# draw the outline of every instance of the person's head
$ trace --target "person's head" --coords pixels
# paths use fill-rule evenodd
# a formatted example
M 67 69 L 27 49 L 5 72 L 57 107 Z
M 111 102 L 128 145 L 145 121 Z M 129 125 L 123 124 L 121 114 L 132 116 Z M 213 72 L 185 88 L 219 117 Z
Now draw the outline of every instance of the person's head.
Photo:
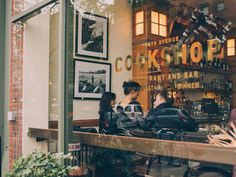
M 176 91 L 176 97 L 180 98 L 184 97 L 184 91 L 181 89 L 177 90 Z
M 112 92 L 104 92 L 102 95 L 99 106 L 100 106 L 99 111 L 100 112 L 108 111 L 109 110 L 115 106 L 116 102 L 116 94 Z
M 154 98 L 153 107 L 155 108 L 161 104 L 164 103 L 166 103 L 168 99 L 168 95 L 166 90 L 157 90 L 154 92 L 154 96 L 153 94 Z
M 139 83 L 132 81 L 130 81 L 126 82 L 126 80 L 123 84 L 124 93 L 125 95 L 130 97 L 132 100 L 136 100 L 139 94 L 141 87 Z

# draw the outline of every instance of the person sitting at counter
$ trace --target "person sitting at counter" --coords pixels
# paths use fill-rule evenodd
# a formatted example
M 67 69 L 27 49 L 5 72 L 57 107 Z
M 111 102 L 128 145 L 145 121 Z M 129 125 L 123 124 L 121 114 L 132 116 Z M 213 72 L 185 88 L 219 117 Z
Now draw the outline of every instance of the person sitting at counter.
M 145 119 L 145 128 L 146 130 L 150 129 L 153 125 L 155 118 L 155 116 L 157 116 L 160 109 L 167 108 L 174 108 L 172 104 L 173 103 L 172 99 L 168 97 L 168 93 L 167 90 L 163 89 L 165 90 L 157 90 L 154 92 L 154 96 L 153 109 L 151 109 L 148 113 L 148 114 Z M 154 125 L 157 126 L 159 125 Z
M 100 114 L 99 121 L 99 133 L 114 134 L 115 134 L 118 132 L 117 123 L 118 116 L 117 115 L 113 109 L 116 103 L 116 94 L 112 92 L 104 92 L 102 95 L 99 105 L 99 116 Z
M 147 116 L 147 117 L 151 116 L 155 116 L 157 114 L 158 110 L 162 109 L 163 108 L 173 108 L 172 103 L 171 105 L 172 101 L 168 96 L 167 90 L 156 90 L 154 94 L 154 99 L 155 97 L 153 104 L 153 109 L 150 110 Z
M 123 100 L 119 102 L 116 106 L 116 110 L 119 118 L 118 123 L 118 127 L 121 128 L 129 128 L 137 126 L 137 119 L 139 118 L 143 118 L 143 112 L 142 108 L 140 104 L 137 100 L 141 88 L 140 84 L 134 81 L 130 81 L 126 82 L 126 80 L 123 84 L 124 94 L 125 96 Z

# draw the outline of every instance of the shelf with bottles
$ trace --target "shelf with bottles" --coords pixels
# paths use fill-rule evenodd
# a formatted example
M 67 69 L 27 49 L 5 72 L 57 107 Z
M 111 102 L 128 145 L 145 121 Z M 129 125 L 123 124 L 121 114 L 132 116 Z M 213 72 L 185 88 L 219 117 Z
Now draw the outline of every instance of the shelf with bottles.
M 202 68 L 197 65 L 170 65 L 170 68 L 173 69 L 179 69 L 195 71 L 205 72 L 217 74 L 223 74 L 228 75 L 232 73 L 229 71 L 218 70 L 214 68 Z
M 187 64 L 177 64 L 179 65 L 173 64 L 173 63 L 169 65 L 169 68 L 172 69 L 177 69 L 190 70 L 199 71 L 207 73 L 222 74 L 228 75 L 231 73 L 230 70 L 228 62 L 227 63 L 225 59 L 214 58 L 212 61 L 207 61 L 204 56 L 204 58 L 198 63 L 194 63 L 187 61 Z M 181 58 L 178 60 L 182 60 Z
M 178 80 L 175 80 L 170 83 L 174 89 L 181 89 L 187 92 L 187 91 L 191 91 L 191 92 L 195 91 L 206 92 L 213 92 L 218 94 L 227 95 L 231 94 L 232 92 L 232 81 L 223 79 L 212 78 L 201 76 L 203 77 L 197 78 L 190 78 Z
M 229 94 L 227 93 L 223 90 L 219 90 L 207 89 L 197 88 L 193 88 L 191 89 L 182 89 L 183 91 L 188 92 L 201 92 L 210 93 L 214 93 L 218 95 L 225 95 Z

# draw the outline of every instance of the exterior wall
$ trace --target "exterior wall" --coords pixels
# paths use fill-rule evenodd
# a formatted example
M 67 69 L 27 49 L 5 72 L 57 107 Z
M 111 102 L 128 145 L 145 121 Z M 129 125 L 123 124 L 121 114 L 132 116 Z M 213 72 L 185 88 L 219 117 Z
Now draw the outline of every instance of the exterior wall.
M 113 39 L 109 41 L 109 57 L 108 62 L 112 64 L 112 79 L 111 77 L 112 85 L 111 90 L 117 94 L 117 101 L 122 100 L 124 96 L 123 92 L 122 85 L 124 81 L 132 79 L 132 74 L 130 71 L 126 71 L 124 63 L 127 56 L 132 54 L 132 25 L 131 20 L 132 12 L 130 7 L 127 1 L 114 1 L 114 6 L 112 9 L 111 14 L 114 14 L 109 22 L 109 39 Z M 73 116 L 75 120 L 80 119 L 89 119 L 89 118 L 93 119 L 98 118 L 99 101 L 73 100 Z M 120 57 L 124 60 L 121 62 L 122 72 L 117 73 L 115 70 L 115 59 Z M 105 15 L 98 12 L 93 13 L 100 15 Z M 93 59 L 88 59 L 91 60 Z
M 12 25 L 11 34 L 11 54 L 10 58 L 11 62 L 10 69 L 10 106 L 9 111 L 10 111 L 14 112 L 16 119 L 15 121 L 11 121 L 10 120 L 8 130 L 9 128 L 9 166 L 11 169 L 13 165 L 13 161 L 17 158 L 22 155 L 22 101 L 23 95 L 22 91 L 23 87 L 23 36 L 23 28 L 17 27 L 16 25 Z M 22 0 L 13 0 L 12 3 L 12 15 L 15 15 L 20 10 L 19 6 L 22 2 Z

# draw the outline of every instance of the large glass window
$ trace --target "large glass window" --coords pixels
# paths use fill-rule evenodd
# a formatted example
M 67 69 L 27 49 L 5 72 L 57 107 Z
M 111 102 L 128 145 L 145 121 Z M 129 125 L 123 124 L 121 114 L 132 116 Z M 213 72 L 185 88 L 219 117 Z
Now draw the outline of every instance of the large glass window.
M 10 162 L 11 162 L 22 154 L 25 155 L 33 151 L 34 149 L 39 148 L 44 151 L 48 151 L 48 142 L 34 143 L 34 138 L 29 137 L 27 134 L 29 127 L 49 129 L 50 121 L 58 121 L 59 94 L 58 90 L 61 81 L 58 76 L 59 70 L 59 65 L 58 61 L 59 55 L 58 43 L 59 29 L 59 5 L 57 1 L 44 6 L 39 10 L 37 10 L 38 13 L 32 15 L 30 11 L 25 15 L 30 18 L 23 19 L 19 19 L 19 21 L 12 24 L 12 30 L 11 67 L 11 81 L 10 85 L 11 91 L 10 105 L 11 105 L 10 111 L 14 113 L 15 120 L 10 122 L 10 130 L 12 129 L 16 130 L 12 137 L 10 137 L 10 146 L 15 150 L 10 152 Z M 24 7 L 29 7 L 41 2 L 42 1 L 22 1 Z M 21 2 L 14 1 L 15 5 Z
M 12 95 L 11 100 L 16 112 L 21 117 L 11 124 L 18 127 L 18 120 L 22 125 L 22 135 L 21 144 L 23 155 L 31 151 L 38 146 L 45 151 L 57 151 L 56 143 L 50 140 L 57 139 L 61 144 L 64 139 L 64 152 L 69 151 L 78 158 L 67 162 L 87 170 L 89 175 L 100 176 L 136 176 L 140 175 L 161 176 L 215 176 L 230 175 L 235 160 L 234 151 L 230 147 L 234 146 L 235 139 L 228 133 L 235 129 L 229 122 L 234 121 L 235 117 L 233 108 L 236 104 L 234 87 L 235 83 L 232 58 L 235 54 L 234 25 L 235 20 L 233 16 L 218 16 L 211 11 L 216 4 L 209 1 L 193 1 L 189 2 L 177 1 L 154 1 L 150 0 L 140 1 L 132 1 L 72 0 L 62 2 L 65 9 L 64 21 L 58 10 L 58 2 L 54 2 L 41 9 L 35 14 L 15 24 L 21 36 L 14 36 L 14 43 L 12 73 L 12 90 L 16 89 L 19 95 Z M 49 141 L 34 142 L 32 134 L 43 140 L 48 137 Z M 30 127 L 37 130 L 27 134 Z M 63 40 L 59 39 L 60 33 L 64 33 Z M 65 54 L 59 46 L 64 44 Z M 24 1 L 26 5 L 32 1 Z M 23 82 L 18 85 L 19 80 Z

